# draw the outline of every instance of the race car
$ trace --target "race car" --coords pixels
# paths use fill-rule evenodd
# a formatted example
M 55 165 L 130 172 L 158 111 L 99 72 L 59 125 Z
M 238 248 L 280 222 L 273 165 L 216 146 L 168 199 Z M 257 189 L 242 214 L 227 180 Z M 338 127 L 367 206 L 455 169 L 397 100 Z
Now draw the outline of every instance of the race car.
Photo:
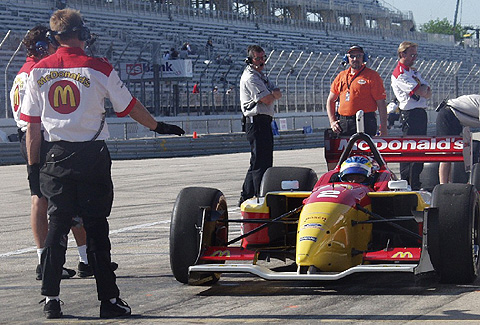
M 470 144 L 459 137 L 395 137 L 372 138 L 361 131 L 348 138 L 336 137 L 327 133 L 325 140 L 325 157 L 328 163 L 336 163 L 335 167 L 318 178 L 313 169 L 294 167 L 273 167 L 267 170 L 262 181 L 260 197 L 245 201 L 241 206 L 242 219 L 229 219 L 226 199 L 219 189 L 199 187 L 185 187 L 177 197 L 172 214 L 170 233 L 170 261 L 173 274 L 179 282 L 195 285 L 212 285 L 218 281 L 222 273 L 250 273 L 267 280 L 337 280 L 354 273 L 369 272 L 408 272 L 416 275 L 433 274 L 443 283 L 472 283 L 479 273 L 479 211 L 480 164 L 471 166 L 469 183 L 453 183 L 436 185 L 432 191 L 412 191 L 404 180 L 398 180 L 386 162 L 414 162 L 463 161 Z M 341 166 L 352 157 L 361 154 L 371 161 L 372 172 L 363 183 L 348 183 L 341 175 Z M 242 231 L 240 237 L 228 238 L 229 224 L 240 223 Z M 286 268 L 278 267 L 276 260 L 291 264 Z

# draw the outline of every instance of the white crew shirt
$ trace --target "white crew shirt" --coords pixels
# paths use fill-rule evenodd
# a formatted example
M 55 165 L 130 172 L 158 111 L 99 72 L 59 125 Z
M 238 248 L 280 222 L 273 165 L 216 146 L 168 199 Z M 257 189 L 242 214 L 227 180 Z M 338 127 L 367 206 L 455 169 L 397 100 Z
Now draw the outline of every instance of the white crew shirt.
M 429 85 L 422 77 L 420 73 L 415 69 L 398 62 L 398 63 L 391 76 L 391 86 L 396 97 L 399 102 L 399 110 L 411 110 L 417 108 L 427 108 L 427 99 L 420 96 L 418 101 L 411 97 L 421 85 Z
M 106 59 L 87 56 L 81 48 L 75 47 L 59 47 L 55 53 L 37 63 L 29 74 L 20 118 L 26 122 L 35 123 L 42 123 L 45 130 L 45 140 L 49 142 L 59 141 L 78 142 L 90 141 L 95 135 L 100 127 L 104 112 L 104 98 L 109 98 L 117 115 L 121 117 L 129 114 L 136 101 L 119 77 L 117 73 Z M 109 137 L 108 128 L 105 124 L 97 139 L 104 140 Z

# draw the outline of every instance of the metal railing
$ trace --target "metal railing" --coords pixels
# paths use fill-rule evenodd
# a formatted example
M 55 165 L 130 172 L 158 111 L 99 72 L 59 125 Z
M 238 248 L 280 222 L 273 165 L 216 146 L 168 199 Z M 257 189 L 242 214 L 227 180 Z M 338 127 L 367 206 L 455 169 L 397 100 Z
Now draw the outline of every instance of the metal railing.
M 193 62 L 195 72 L 193 80 L 181 81 L 158 81 L 159 98 L 153 96 L 155 82 L 143 78 L 139 81 L 129 80 L 129 76 L 122 77 L 128 84 L 130 90 L 137 97 L 156 115 L 187 115 L 240 114 L 238 89 L 239 81 L 244 65 L 236 61 L 227 65 L 218 63 L 213 60 L 205 61 L 196 55 Z M 323 112 L 332 80 L 343 68 L 341 62 L 344 54 L 313 52 L 303 50 L 281 49 L 269 51 L 267 68 L 270 79 L 275 80 L 284 93 L 283 98 L 275 104 L 277 113 L 290 112 Z M 433 98 L 429 101 L 432 107 L 444 98 L 480 92 L 480 65 L 444 60 L 417 60 L 416 67 L 433 87 Z M 233 19 L 235 13 L 214 12 L 210 10 L 181 7 L 170 5 L 158 5 L 154 7 L 152 3 L 143 1 L 116 1 L 110 2 L 90 0 L 69 0 L 68 4 L 80 9 L 94 10 L 108 7 L 111 11 L 125 14 L 138 13 L 142 15 L 175 15 L 193 20 L 206 20 Z M 127 50 L 137 58 L 133 61 L 150 61 L 152 54 L 145 50 L 151 43 L 139 38 L 132 40 L 139 35 L 134 35 L 125 40 L 124 49 L 113 63 L 117 68 Z M 383 79 L 389 100 L 393 98 L 390 83 L 390 75 L 396 64 L 396 57 L 375 57 L 370 59 L 369 66 L 378 71 Z M 15 72 L 7 66 L 5 70 L 5 106 L 5 112 L 0 106 L 0 116 L 11 117 L 8 94 Z M 47 1 L 25 0 L 11 0 L 13 4 L 46 5 Z M 192 95 L 192 85 L 198 82 L 200 93 Z M 244 17 L 236 16 L 236 18 L 257 21 L 263 17 Z M 221 56 L 226 57 L 231 50 L 225 50 Z M 23 37 L 18 31 L 15 40 L 19 40 Z

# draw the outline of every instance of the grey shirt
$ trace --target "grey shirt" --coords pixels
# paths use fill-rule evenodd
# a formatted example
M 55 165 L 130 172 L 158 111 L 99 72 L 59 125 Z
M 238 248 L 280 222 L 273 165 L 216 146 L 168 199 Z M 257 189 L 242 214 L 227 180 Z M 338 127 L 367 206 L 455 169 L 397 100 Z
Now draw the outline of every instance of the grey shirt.
M 471 94 L 473 95 L 464 95 L 457 98 L 448 100 L 447 103 L 450 107 L 453 112 L 463 126 L 476 127 L 480 127 L 479 110 L 480 112 L 480 95 Z
M 267 76 L 262 73 L 255 70 L 250 66 L 247 66 L 242 74 L 240 82 L 240 97 L 242 113 L 246 116 L 254 116 L 260 114 L 268 115 L 274 117 L 274 104 L 267 105 L 259 101 L 264 97 L 270 94 L 276 87 L 274 83 L 268 80 Z

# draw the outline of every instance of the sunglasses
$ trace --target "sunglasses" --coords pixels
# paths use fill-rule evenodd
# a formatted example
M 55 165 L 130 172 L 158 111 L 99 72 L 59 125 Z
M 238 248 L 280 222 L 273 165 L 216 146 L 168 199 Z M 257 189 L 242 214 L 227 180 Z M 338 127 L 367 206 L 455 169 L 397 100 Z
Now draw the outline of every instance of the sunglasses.
M 363 59 L 364 55 L 365 54 L 355 54 L 357 55 L 348 54 L 347 56 L 352 59 Z

